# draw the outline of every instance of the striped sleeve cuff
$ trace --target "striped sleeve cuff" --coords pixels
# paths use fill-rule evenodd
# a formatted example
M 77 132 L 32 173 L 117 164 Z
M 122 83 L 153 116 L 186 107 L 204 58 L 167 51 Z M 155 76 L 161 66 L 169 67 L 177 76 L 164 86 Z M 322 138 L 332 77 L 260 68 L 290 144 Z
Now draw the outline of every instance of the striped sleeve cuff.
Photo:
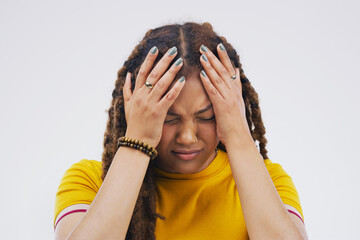
M 68 215 L 72 213 L 79 212 L 85 212 L 88 210 L 86 209 L 75 209 L 77 210 L 73 210 L 66 213 L 61 216 L 55 224 L 54 230 L 55 230 L 57 225 L 61 219 Z

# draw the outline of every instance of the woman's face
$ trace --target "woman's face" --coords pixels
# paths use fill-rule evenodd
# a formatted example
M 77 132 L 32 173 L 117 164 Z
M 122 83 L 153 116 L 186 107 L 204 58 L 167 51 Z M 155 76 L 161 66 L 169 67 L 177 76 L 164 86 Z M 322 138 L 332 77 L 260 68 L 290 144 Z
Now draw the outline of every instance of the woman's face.
M 165 171 L 173 173 L 195 173 L 201 171 L 207 167 L 216 156 L 215 149 L 219 142 L 216 132 L 216 122 L 210 100 L 203 86 L 200 78 L 197 73 L 192 76 L 187 78 L 184 86 L 178 97 L 170 108 L 166 117 L 163 128 L 161 139 L 157 147 L 158 154 L 158 158 L 155 163 L 157 167 Z

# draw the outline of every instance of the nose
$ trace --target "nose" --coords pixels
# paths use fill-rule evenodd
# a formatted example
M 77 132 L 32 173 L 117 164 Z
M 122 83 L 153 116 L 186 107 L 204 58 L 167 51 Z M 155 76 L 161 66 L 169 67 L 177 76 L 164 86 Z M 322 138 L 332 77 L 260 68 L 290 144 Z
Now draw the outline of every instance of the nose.
M 190 145 L 195 143 L 196 142 L 197 142 L 196 132 L 196 127 L 194 123 L 192 122 L 188 122 L 180 125 L 176 136 L 176 142 L 181 145 Z

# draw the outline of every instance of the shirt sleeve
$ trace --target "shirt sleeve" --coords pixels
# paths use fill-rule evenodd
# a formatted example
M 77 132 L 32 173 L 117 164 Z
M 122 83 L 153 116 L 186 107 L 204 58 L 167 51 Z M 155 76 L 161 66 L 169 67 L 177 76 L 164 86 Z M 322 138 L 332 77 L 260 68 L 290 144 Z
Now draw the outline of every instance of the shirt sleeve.
M 101 162 L 96 161 L 92 160 L 83 159 L 77 163 L 73 164 L 64 174 L 60 182 L 56 195 L 55 203 L 54 226 L 55 228 L 55 221 L 59 213 L 64 209 L 69 206 L 82 203 L 85 204 L 91 204 L 97 193 L 100 187 L 102 182 L 101 175 L 102 168 L 101 167 Z
M 269 159 L 265 159 L 264 162 L 267 169 L 272 179 L 274 185 L 278 193 L 284 204 L 290 205 L 291 206 L 298 210 L 301 215 L 302 219 L 304 219 L 301 205 L 299 196 L 295 186 L 291 178 L 285 171 L 280 164 L 274 163 L 272 163 Z

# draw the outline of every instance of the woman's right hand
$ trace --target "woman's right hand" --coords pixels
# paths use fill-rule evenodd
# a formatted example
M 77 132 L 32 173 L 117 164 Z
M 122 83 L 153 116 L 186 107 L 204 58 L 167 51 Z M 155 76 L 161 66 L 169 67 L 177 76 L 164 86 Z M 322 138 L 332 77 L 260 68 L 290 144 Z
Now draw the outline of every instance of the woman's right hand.
M 176 47 L 171 48 L 153 68 L 154 63 L 158 54 L 158 50 L 155 46 L 156 52 L 151 55 L 151 49 L 141 66 L 136 81 L 134 91 L 131 90 L 131 73 L 127 73 L 123 90 L 125 110 L 125 114 L 127 125 L 126 136 L 132 138 L 139 139 L 152 146 L 156 147 L 160 141 L 165 118 L 168 110 L 179 94 L 184 85 L 185 81 L 180 82 L 179 79 L 170 90 L 164 96 L 164 94 L 183 65 L 182 59 L 180 57 L 167 72 L 166 70 L 171 62 L 177 54 L 177 50 Z M 151 89 L 145 85 L 146 81 L 153 85 L 153 88 Z

